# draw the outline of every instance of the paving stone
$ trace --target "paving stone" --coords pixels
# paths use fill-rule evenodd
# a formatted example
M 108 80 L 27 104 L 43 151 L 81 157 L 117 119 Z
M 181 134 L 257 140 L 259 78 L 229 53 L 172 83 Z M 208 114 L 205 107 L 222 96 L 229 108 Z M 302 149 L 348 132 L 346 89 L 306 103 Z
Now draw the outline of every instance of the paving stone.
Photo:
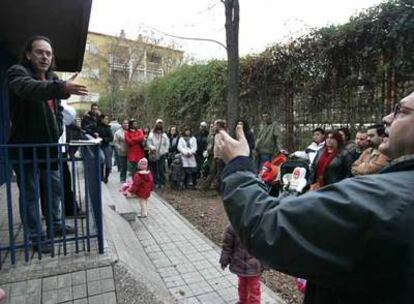
M 26 304 L 41 304 L 41 293 L 36 294 L 36 293 L 34 294 L 26 295 Z
M 101 292 L 103 293 L 110 292 L 115 290 L 114 279 L 112 278 L 108 279 L 105 279 L 100 281 L 101 285 Z
M 171 261 L 167 258 L 162 258 L 164 259 L 160 259 L 152 260 L 153 264 L 158 268 L 160 268 L 170 266 L 172 265 Z
M 88 304 L 88 299 L 84 298 L 86 299 L 79 299 L 74 301 L 73 304 Z
M 43 292 L 42 295 L 42 304 L 53 304 L 58 303 L 58 297 L 57 290 L 48 290 L 50 291 Z
M 113 278 L 113 271 L 112 266 L 106 266 L 108 267 L 103 267 L 99 269 L 100 279 L 104 279 Z
M 193 264 L 197 270 L 200 270 L 213 267 L 212 264 L 211 265 L 208 261 L 202 260 L 200 261 L 194 262 Z
M 165 279 L 164 281 L 167 287 L 168 288 L 172 288 L 177 286 L 181 286 L 185 284 L 185 281 L 179 276 L 173 276 L 175 277 L 170 277 Z
M 108 293 L 102 294 L 102 304 L 117 304 L 116 296 L 115 292 L 112 292 Z
M 26 296 L 24 295 L 21 295 L 17 296 L 11 296 L 10 298 L 10 302 L 8 303 L 13 304 L 25 304 L 25 302 Z
M 192 253 L 194 254 L 190 254 L 186 256 L 189 261 L 190 259 L 190 261 L 195 263 L 196 262 L 205 260 L 205 257 L 204 257 L 198 253 Z
M 101 293 L 100 295 L 90 296 L 88 299 L 89 304 L 101 304 L 103 303 L 103 299 Z
M 86 297 L 87 297 L 87 285 L 85 284 L 80 285 L 72 286 L 72 291 L 73 299 L 80 299 Z
M 179 275 L 179 273 L 175 267 L 171 266 L 169 267 L 159 269 L 160 276 L 164 279 L 168 277 L 175 276 Z
M 66 274 L 62 275 L 59 275 L 57 278 L 57 288 L 70 287 L 72 285 L 72 281 L 71 274 Z
M 146 252 L 150 253 L 151 252 L 161 252 L 161 248 L 157 245 L 153 245 L 149 246 L 145 248 L 144 248 Z
M 61 302 L 65 302 L 70 301 L 73 299 L 72 294 L 72 288 L 73 287 L 70 286 L 66 287 L 58 289 L 58 299 L 59 303 Z
M 72 285 L 76 285 L 85 284 L 86 282 L 86 271 L 78 271 L 80 272 L 75 272 L 71 274 L 72 280 Z
M 87 284 L 87 288 L 88 296 L 91 296 L 96 295 L 101 293 L 101 281 L 97 280 L 99 281 L 88 281 Z
M 40 279 L 35 279 L 27 281 L 27 286 L 26 293 L 29 294 L 41 294 L 42 288 L 42 280 Z
M 197 282 L 203 281 L 203 277 L 197 272 L 192 272 L 190 273 L 182 274 L 182 277 L 186 283 L 187 284 L 189 284 Z
M 220 277 L 209 280 L 209 284 L 216 290 L 220 290 L 230 287 L 234 288 L 233 285 L 226 277 L 222 276 Z
M 196 296 L 212 292 L 215 290 L 205 281 L 201 281 L 195 283 L 189 284 L 189 286 L 195 296 Z
M 26 281 L 22 281 L 20 282 L 16 282 L 11 284 L 11 288 L 10 295 L 11 297 L 18 296 L 25 294 L 26 294 L 27 284 L 27 282 Z
M 196 297 L 189 297 L 191 298 L 186 298 L 178 300 L 177 303 L 178 304 L 200 304 L 200 303 Z
M 198 300 L 202 303 L 211 303 L 218 304 L 225 303 L 225 302 L 216 292 L 212 292 L 210 293 L 205 294 L 198 296 L 197 295 Z
M 86 271 L 86 275 L 88 283 L 91 281 L 95 281 L 100 279 L 99 268 L 94 268 L 96 269 L 89 269 Z
M 42 291 L 46 291 L 53 290 L 57 289 L 57 276 L 53 276 L 51 277 L 47 277 L 42 279 Z
M 227 302 L 236 302 L 238 299 L 238 292 L 236 288 L 232 287 L 229 287 L 221 289 L 216 289 L 217 293 Z
M 178 286 L 171 288 L 169 288 L 170 293 L 177 299 L 192 297 L 193 295 L 192 291 L 189 287 L 188 285 L 181 285 L 183 286 Z
M 213 269 L 209 268 L 204 269 L 200 270 L 201 275 L 205 278 L 204 279 L 208 280 L 222 276 L 222 273 L 218 271 L 214 267 Z
M 182 274 L 191 272 L 195 272 L 196 270 L 196 268 L 190 264 L 181 264 L 176 267 L 176 268 L 178 272 Z

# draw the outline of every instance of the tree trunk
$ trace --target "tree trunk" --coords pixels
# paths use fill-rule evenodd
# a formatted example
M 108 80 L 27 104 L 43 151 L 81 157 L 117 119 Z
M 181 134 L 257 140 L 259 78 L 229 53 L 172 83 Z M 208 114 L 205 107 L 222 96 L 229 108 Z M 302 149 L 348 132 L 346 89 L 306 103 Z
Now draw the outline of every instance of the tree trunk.
M 239 21 L 239 0 L 223 0 L 225 7 L 225 11 L 226 21 L 225 25 L 226 31 L 227 53 L 228 59 L 228 80 L 227 103 L 227 118 L 228 124 L 230 131 L 234 127 L 239 115 L 239 107 L 238 103 L 239 95 L 239 51 L 238 47 Z

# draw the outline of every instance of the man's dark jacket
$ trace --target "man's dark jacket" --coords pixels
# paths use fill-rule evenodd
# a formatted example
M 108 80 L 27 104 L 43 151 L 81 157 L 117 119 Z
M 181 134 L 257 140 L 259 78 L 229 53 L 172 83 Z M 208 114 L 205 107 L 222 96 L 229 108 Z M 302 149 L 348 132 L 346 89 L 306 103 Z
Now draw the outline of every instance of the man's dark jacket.
M 100 135 L 98 136 L 102 138 L 101 146 L 103 147 L 107 147 L 113 140 L 113 135 L 110 126 L 102 123 L 103 122 L 98 122 L 96 127 L 94 131 L 94 133 L 98 133 Z
M 9 140 L 9 144 L 18 144 L 57 143 L 63 129 L 62 124 L 62 112 L 63 108 L 60 104 L 60 99 L 70 97 L 65 93 L 64 86 L 64 82 L 59 80 L 57 76 L 52 72 L 48 72 L 45 81 L 38 80 L 31 69 L 22 65 L 14 65 L 8 69 L 8 80 L 11 115 L 11 132 Z M 48 104 L 48 100 L 53 100 L 53 113 Z
M 333 297 L 329 302 L 314 296 L 305 303 L 353 304 L 357 303 L 394 304 L 409 304 L 414 302 L 414 154 L 397 159 L 379 174 L 350 178 L 303 195 L 275 198 L 268 195 L 265 187 L 254 173 L 254 166 L 248 157 L 239 157 L 231 161 L 223 171 L 222 194 L 225 208 L 232 225 L 249 252 L 273 268 L 291 275 L 307 279 L 319 286 L 330 290 Z

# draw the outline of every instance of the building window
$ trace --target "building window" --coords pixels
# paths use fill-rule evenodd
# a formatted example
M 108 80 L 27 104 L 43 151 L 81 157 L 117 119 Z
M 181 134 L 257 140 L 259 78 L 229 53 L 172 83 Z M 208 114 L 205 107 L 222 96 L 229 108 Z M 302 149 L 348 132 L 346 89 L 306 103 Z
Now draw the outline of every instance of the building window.
M 160 54 L 157 52 L 150 52 L 148 55 L 148 61 L 152 63 L 155 63 L 160 64 L 162 62 L 162 58 Z
M 90 43 L 87 43 L 85 47 L 85 51 L 89 53 L 90 54 L 94 55 L 98 55 L 99 53 L 99 52 L 98 48 L 94 45 Z

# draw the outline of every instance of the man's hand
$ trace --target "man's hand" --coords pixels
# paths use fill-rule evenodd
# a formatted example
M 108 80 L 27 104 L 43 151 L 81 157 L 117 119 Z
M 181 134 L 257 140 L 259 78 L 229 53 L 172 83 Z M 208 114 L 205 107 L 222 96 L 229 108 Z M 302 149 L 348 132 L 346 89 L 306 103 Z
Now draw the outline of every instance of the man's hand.
M 242 126 L 238 125 L 236 128 L 236 134 L 237 140 L 233 139 L 226 131 L 222 130 L 219 131 L 219 135 L 217 147 L 219 152 L 222 156 L 224 161 L 227 163 L 233 159 L 239 156 L 249 156 L 250 152 L 250 149 L 247 142 Z
M 74 81 L 78 75 L 79 73 L 77 72 L 68 79 L 65 83 L 65 90 L 68 94 L 73 95 L 87 95 L 88 93 L 87 87 L 86 86 L 74 83 Z

